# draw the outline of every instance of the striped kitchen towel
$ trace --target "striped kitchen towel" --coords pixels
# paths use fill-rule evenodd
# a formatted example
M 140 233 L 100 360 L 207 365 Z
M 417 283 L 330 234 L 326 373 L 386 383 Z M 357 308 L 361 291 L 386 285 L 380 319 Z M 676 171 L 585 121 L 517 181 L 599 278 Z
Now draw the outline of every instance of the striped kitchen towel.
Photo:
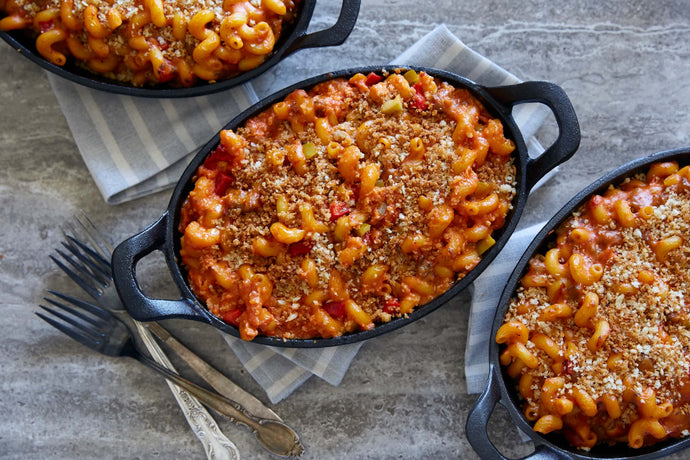
M 250 83 L 217 94 L 192 98 L 160 99 L 144 98 L 112 94 L 81 86 L 49 73 L 48 78 L 83 159 L 105 201 L 110 204 L 118 204 L 170 188 L 176 183 L 193 155 L 203 145 L 228 122 L 242 111 L 259 100 Z

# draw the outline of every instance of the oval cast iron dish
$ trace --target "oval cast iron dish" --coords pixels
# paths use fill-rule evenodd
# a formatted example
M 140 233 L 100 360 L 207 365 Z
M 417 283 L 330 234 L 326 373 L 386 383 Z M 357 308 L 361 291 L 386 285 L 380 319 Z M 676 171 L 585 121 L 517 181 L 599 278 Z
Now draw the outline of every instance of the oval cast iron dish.
M 517 144 L 514 154 L 517 184 L 513 208 L 507 216 L 505 226 L 494 233 L 496 243 L 484 256 L 479 264 L 463 278 L 455 282 L 448 291 L 422 306 L 406 317 L 397 318 L 368 330 L 327 339 L 285 339 L 258 335 L 252 342 L 275 346 L 296 347 L 322 347 L 352 343 L 371 338 L 411 323 L 441 306 L 468 286 L 501 250 L 515 228 L 530 190 L 549 171 L 572 156 L 579 146 L 580 134 L 578 122 L 572 106 L 564 91 L 555 84 L 547 82 L 527 82 L 510 86 L 486 88 L 457 75 L 435 69 L 405 66 L 441 78 L 459 88 L 465 88 L 478 98 L 490 113 L 502 121 L 505 134 Z M 200 151 L 191 162 L 176 185 L 167 209 L 159 219 L 145 230 L 121 243 L 113 252 L 113 268 L 116 287 L 130 314 L 139 321 L 153 321 L 169 318 L 185 318 L 205 322 L 231 335 L 239 337 L 238 329 L 213 316 L 195 296 L 188 285 L 185 271 L 179 266 L 179 234 L 177 230 L 181 205 L 194 185 L 193 178 L 197 169 L 219 142 L 218 133 Z M 537 158 L 529 158 L 526 145 L 511 115 L 512 106 L 529 102 L 542 102 L 552 110 L 559 127 L 559 135 L 553 145 Z M 136 263 L 143 257 L 156 249 L 162 250 L 173 278 L 183 298 L 176 300 L 151 299 L 145 296 L 138 287 L 135 272 Z M 371 66 L 360 68 L 343 70 L 314 77 L 284 89 L 258 103 L 231 121 L 224 129 L 232 129 L 282 99 L 295 89 L 309 89 L 318 83 L 338 77 L 348 78 L 356 73 L 391 71 L 402 66 Z

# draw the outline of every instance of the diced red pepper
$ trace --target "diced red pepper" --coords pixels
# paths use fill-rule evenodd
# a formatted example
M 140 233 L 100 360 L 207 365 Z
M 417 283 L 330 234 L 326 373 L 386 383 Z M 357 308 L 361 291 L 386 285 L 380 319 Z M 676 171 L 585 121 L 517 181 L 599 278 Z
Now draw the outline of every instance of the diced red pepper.
M 230 175 L 222 172 L 216 176 L 215 183 L 214 191 L 216 195 L 221 196 L 225 195 L 230 185 L 234 182 L 234 178 Z
M 239 322 L 238 320 L 241 315 L 243 311 L 242 310 L 238 308 L 222 314 L 222 319 L 226 322 L 233 325 L 237 326 Z
M 400 301 L 396 298 L 388 298 L 383 306 L 383 310 L 385 313 L 392 314 L 398 311 L 400 306 Z
M 167 41 L 163 40 L 161 44 L 161 41 L 158 41 L 157 44 L 160 50 L 163 51 L 167 50 L 170 47 L 170 43 Z
M 54 22 L 52 19 L 51 20 L 39 22 L 40 29 L 41 33 L 43 33 L 53 28 Z
M 173 67 L 166 58 L 163 63 L 159 67 L 157 73 L 159 82 L 164 83 L 171 80 L 174 76 Z
M 219 144 L 217 148 L 214 150 L 213 155 L 217 156 L 217 161 L 228 161 L 228 162 L 232 160 L 232 156 L 231 154 L 223 144 Z
M 336 201 L 330 205 L 330 214 L 331 216 L 329 220 L 334 221 L 343 216 L 349 213 L 350 211 L 346 204 L 342 202 Z
M 412 102 L 413 107 L 414 107 L 422 111 L 427 109 L 428 105 L 428 104 L 424 96 L 417 94 Z
M 383 77 L 379 75 L 372 72 L 368 74 L 365 83 L 368 86 L 372 86 L 377 83 L 378 83 L 383 80 Z
M 416 83 L 413 87 L 416 93 L 412 102 L 412 106 L 420 110 L 426 110 L 428 104 L 424 95 L 422 87 L 420 83 Z
M 574 367 L 572 362 L 568 359 L 566 359 L 563 363 L 562 371 L 563 369 L 563 374 L 568 375 L 572 375 L 574 372 Z
M 288 252 L 291 256 L 295 256 L 304 255 L 310 252 L 314 244 L 312 241 L 298 241 L 300 242 L 290 244 L 288 248 Z
M 360 196 L 360 186 L 356 184 L 354 184 L 351 188 L 353 196 L 353 200 L 358 201 Z
M 368 247 L 372 247 L 373 248 L 377 243 L 376 241 L 380 233 L 377 229 L 370 229 L 369 231 L 364 234 L 362 238 L 364 242 Z
M 219 145 L 219 147 L 211 152 L 205 160 L 203 164 L 204 167 L 208 169 L 214 170 L 217 166 L 218 160 L 216 153 L 222 146 L 223 145 Z
M 224 161 L 228 162 L 232 160 L 232 158 L 230 154 L 225 147 L 220 143 L 217 148 L 212 151 L 207 158 L 204 163 L 204 167 L 208 169 L 216 169 L 217 165 L 219 161 Z
M 331 316 L 335 318 L 341 318 L 345 316 L 345 302 L 341 301 L 330 301 L 323 304 L 323 309 Z

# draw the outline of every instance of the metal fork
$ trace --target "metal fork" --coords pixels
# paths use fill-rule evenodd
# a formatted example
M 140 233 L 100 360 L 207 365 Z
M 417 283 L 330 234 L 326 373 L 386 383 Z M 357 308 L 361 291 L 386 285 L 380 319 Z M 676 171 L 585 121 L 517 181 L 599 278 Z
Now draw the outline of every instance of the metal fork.
M 63 229 L 65 240 L 62 245 L 65 250 L 56 250 L 60 258 L 53 255 L 49 256 L 70 278 L 102 306 L 111 306 L 110 310 L 124 320 L 128 317 L 114 289 L 107 289 L 111 279 L 109 257 L 112 247 L 87 216 L 83 214 L 75 217 L 73 223 L 67 223 Z M 216 422 L 200 401 L 181 387 L 166 379 L 168 385 L 194 434 L 201 442 L 207 458 L 211 460 L 240 460 L 240 454 L 235 444 L 226 437 Z M 174 371 L 173 365 L 148 331 L 139 323 L 130 319 L 136 328 L 137 334 L 153 358 L 163 366 Z M 55 295 L 73 303 L 78 300 L 50 291 Z M 85 282 L 87 275 L 92 283 Z M 82 243 L 77 237 L 87 242 Z
M 39 305 L 48 314 L 36 313 L 43 320 L 78 342 L 107 356 L 116 357 L 128 356 L 135 359 L 162 375 L 187 391 L 209 407 L 233 420 L 248 426 L 265 447 L 275 454 L 282 456 L 297 456 L 302 453 L 299 439 L 291 437 L 292 430 L 281 422 L 275 420 L 257 419 L 247 414 L 239 408 L 235 402 L 191 382 L 153 360 L 144 353 L 132 336 L 132 331 L 125 323 L 103 308 L 91 304 L 53 291 L 48 291 L 63 301 L 71 302 L 72 306 L 48 297 L 43 298 L 57 309 Z
M 66 251 L 56 250 L 60 258 L 51 255 L 51 259 L 78 285 L 103 307 L 120 318 L 135 325 L 138 333 L 153 356 L 159 354 L 165 356 L 151 335 L 152 331 L 214 388 L 239 406 L 243 412 L 260 420 L 273 420 L 283 423 L 281 418 L 256 398 L 213 368 L 178 341 L 157 323 L 150 323 L 146 326 L 130 317 L 121 301 L 113 283 L 110 258 L 113 249 L 105 237 L 85 215 L 75 217 L 73 222 L 63 232 L 66 238 L 62 245 Z M 299 441 L 299 436 L 290 428 L 290 433 L 273 432 L 272 436 L 279 435 L 298 440 L 300 454 L 304 450 Z M 181 390 L 172 384 L 173 392 Z M 265 433 L 259 440 L 270 435 Z M 271 441 L 275 444 L 285 441 Z

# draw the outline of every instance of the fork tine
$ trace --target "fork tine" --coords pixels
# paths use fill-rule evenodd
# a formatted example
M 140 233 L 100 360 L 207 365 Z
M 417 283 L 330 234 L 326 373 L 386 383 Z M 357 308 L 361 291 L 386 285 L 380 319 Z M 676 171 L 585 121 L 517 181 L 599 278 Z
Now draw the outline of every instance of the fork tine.
M 94 328 L 87 326 L 72 318 L 55 310 L 40 304 L 39 307 L 61 321 L 55 319 L 41 313 L 35 313 L 40 317 L 55 327 L 75 340 L 89 347 L 94 348 L 98 346 L 103 341 L 103 334 L 98 334 Z
M 95 270 L 92 265 L 84 255 L 79 256 L 75 255 L 79 253 L 78 249 L 70 248 L 69 245 L 63 242 L 63 246 L 67 247 L 72 255 L 65 253 L 56 248 L 56 252 L 66 261 L 80 273 L 90 279 L 92 279 L 102 286 L 106 286 L 109 282 L 111 278 L 108 274 L 104 274 L 99 270 Z
M 96 318 L 86 315 L 82 312 L 52 299 L 45 298 L 43 299 L 57 307 L 61 310 L 72 315 L 74 317 L 69 317 L 59 311 L 40 305 L 44 309 L 49 311 L 63 320 L 76 326 L 81 325 L 89 324 L 93 327 L 100 327 L 103 323 Z
M 107 283 L 110 278 L 111 274 L 109 265 L 103 263 L 90 257 L 88 253 L 86 254 L 80 249 L 83 244 L 69 235 L 65 237 L 70 241 L 66 242 L 62 242 L 62 245 L 75 257 L 84 265 L 88 267 L 89 271 L 101 281 Z M 102 268 L 104 264 L 106 268 Z
M 81 234 L 88 242 L 96 252 L 109 261 L 110 255 L 113 251 L 112 245 L 108 239 L 95 225 L 83 211 L 74 216 L 74 220 L 81 230 L 73 233 L 75 237 Z
M 50 255 L 51 260 L 61 269 L 79 286 L 88 294 L 93 298 L 97 298 L 100 294 L 99 290 L 94 287 L 89 281 L 78 274 L 54 256 Z M 58 254 L 59 253 L 64 257 L 66 256 L 58 250 Z M 66 260 L 70 260 L 68 257 Z M 73 263 L 71 265 L 75 265 Z
M 68 336 L 74 340 L 92 349 L 98 346 L 98 342 L 95 341 L 85 336 L 80 332 L 73 328 L 64 324 L 54 320 L 46 315 L 39 313 L 35 313 L 38 317 L 45 321 L 49 324 Z
M 92 259 L 92 261 L 98 265 L 100 270 L 109 276 L 111 269 L 111 265 L 110 260 L 105 258 L 101 253 L 95 250 L 81 241 L 71 236 L 67 235 L 68 240 L 76 245 Z
M 100 230 L 90 219 L 82 210 L 81 215 L 81 220 L 77 215 L 77 219 L 82 226 L 93 239 L 96 245 L 100 247 L 104 250 L 104 255 L 108 258 L 111 253 L 113 252 L 114 248 L 111 243 L 109 238 L 102 232 Z
M 111 314 L 102 308 L 85 301 L 53 290 L 48 289 L 47 292 L 74 305 L 107 322 L 112 316 Z M 44 298 L 55 305 L 57 302 L 50 299 Z M 101 321 L 100 325 L 103 325 Z

